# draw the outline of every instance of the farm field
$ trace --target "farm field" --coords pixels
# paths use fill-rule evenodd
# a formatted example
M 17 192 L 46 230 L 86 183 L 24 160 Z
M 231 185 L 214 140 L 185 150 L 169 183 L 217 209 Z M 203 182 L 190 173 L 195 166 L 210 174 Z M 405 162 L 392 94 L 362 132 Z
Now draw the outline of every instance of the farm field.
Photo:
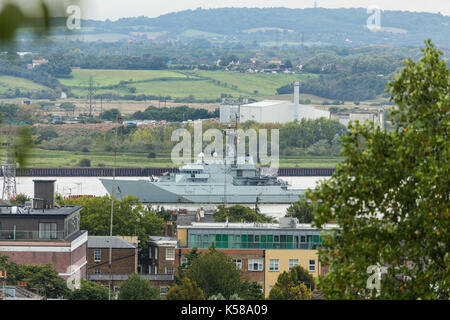
M 62 84 L 70 87 L 73 86 L 79 86 L 83 87 L 88 86 L 90 76 L 93 76 L 95 86 L 106 86 L 118 84 L 122 81 L 138 81 L 155 79 L 160 78 L 187 78 L 187 76 L 180 73 L 166 70 L 119 70 L 97 69 L 94 70 L 90 69 L 76 69 L 72 71 L 73 78 L 65 79 L 58 79 Z
M 46 150 L 34 148 L 30 151 L 27 166 L 30 167 L 77 167 L 80 160 L 86 158 L 91 160 L 91 167 L 105 166 L 109 167 L 114 165 L 114 154 L 111 152 L 82 152 L 62 151 Z M 122 167 L 171 167 L 175 166 L 170 159 L 170 154 L 162 154 L 153 159 L 147 159 L 147 153 L 119 152 L 117 155 L 117 166 Z M 301 157 L 287 157 L 280 156 L 280 167 L 334 167 L 343 159 L 340 157 L 313 157 L 309 156 Z M 2 147 L 0 150 L 0 161 L 5 161 L 5 151 Z
M 23 78 L 17 77 L 12 76 L 0 75 L 0 94 L 6 93 L 5 92 L 9 89 L 15 90 L 16 89 L 28 91 L 35 90 L 52 90 L 52 89 L 29 80 Z
M 165 70 L 103 70 L 81 69 L 73 71 L 74 78 L 68 79 L 60 79 L 61 83 L 72 88 L 72 92 L 79 97 L 86 95 L 86 88 L 89 82 L 89 76 L 93 77 L 94 84 L 97 88 L 96 93 L 101 94 L 111 93 L 120 95 L 141 94 L 160 96 L 169 96 L 173 98 L 185 98 L 192 96 L 196 99 L 220 99 L 223 93 L 235 98 L 242 97 L 249 97 L 272 96 L 276 94 L 276 89 L 294 81 L 305 81 L 316 76 L 311 74 L 251 74 L 234 72 L 214 71 L 194 71 L 180 72 Z M 117 85 L 122 81 L 130 81 L 120 88 L 110 89 L 105 86 Z M 132 94 L 130 88 L 137 88 Z

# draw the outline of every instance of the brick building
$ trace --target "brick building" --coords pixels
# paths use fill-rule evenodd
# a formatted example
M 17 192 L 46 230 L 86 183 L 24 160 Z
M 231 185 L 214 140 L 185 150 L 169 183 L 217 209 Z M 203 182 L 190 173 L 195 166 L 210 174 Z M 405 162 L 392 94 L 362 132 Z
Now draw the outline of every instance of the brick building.
M 178 266 L 176 256 L 177 239 L 173 237 L 161 236 L 150 236 L 148 243 L 148 251 L 140 256 L 139 265 L 140 263 L 140 275 L 149 280 L 155 286 L 160 288 L 161 297 L 165 295 L 171 285 L 173 284 L 174 276 Z
M 204 251 L 214 243 L 216 249 L 221 250 L 228 254 L 243 272 L 243 278 L 251 281 L 255 281 L 262 285 L 265 296 L 269 295 L 270 290 L 276 282 L 280 274 L 284 271 L 289 271 L 294 265 L 299 265 L 306 269 L 314 277 L 325 274 L 329 266 L 322 267 L 319 263 L 317 249 L 322 244 L 321 232 L 337 228 L 337 225 L 327 225 L 323 230 L 315 228 L 308 224 L 299 224 L 296 218 L 281 218 L 279 223 L 193 223 L 188 226 L 178 226 L 177 232 L 179 264 L 183 262 L 183 254 L 195 248 Z M 310 284 L 312 288 L 315 284 Z
M 126 241 L 120 237 L 98 236 L 88 236 L 88 248 L 87 259 L 88 263 L 87 268 L 87 274 L 88 280 L 94 281 L 98 281 L 106 286 L 109 286 L 110 274 L 109 261 L 109 257 L 110 245 L 111 247 L 111 264 L 112 288 L 116 290 L 122 281 L 126 280 L 130 274 L 137 273 L 138 260 L 137 246 Z
M 24 206 L 14 206 L 8 205 L 0 206 L 0 255 L 7 255 L 9 261 L 21 264 L 52 264 L 60 276 L 67 281 L 69 288 L 79 288 L 80 278 L 86 278 L 87 262 L 86 258 L 87 246 L 87 231 L 80 230 L 79 226 L 81 206 L 58 206 L 54 204 L 54 180 L 35 180 L 35 198 Z

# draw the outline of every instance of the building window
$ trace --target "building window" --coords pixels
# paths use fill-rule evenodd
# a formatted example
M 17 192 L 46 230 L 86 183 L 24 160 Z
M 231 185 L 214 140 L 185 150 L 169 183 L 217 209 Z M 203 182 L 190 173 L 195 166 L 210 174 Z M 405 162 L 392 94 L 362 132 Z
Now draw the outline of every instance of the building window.
M 261 259 L 249 259 L 248 262 L 248 270 L 251 271 L 263 271 L 263 260 Z
M 238 269 L 242 269 L 242 260 L 240 259 L 233 259 L 233 261 Z
M 94 250 L 94 262 L 98 262 L 101 261 L 101 249 L 97 248 L 95 249 Z
M 184 265 L 182 264 L 187 265 L 188 263 L 188 259 L 185 257 L 181 257 L 181 265 Z
M 160 296 L 162 297 L 166 296 L 166 295 L 168 291 L 169 287 L 160 287 Z
M 299 264 L 299 260 L 297 259 L 289 259 L 289 269 L 290 271 L 293 267 L 298 265 Z
M 56 239 L 57 237 L 57 224 L 55 223 L 39 223 L 39 238 L 42 239 Z
M 96 275 L 101 274 L 101 273 L 100 269 L 96 268 L 94 270 L 94 274 Z
M 171 267 L 166 267 L 165 270 L 165 274 L 174 274 L 174 267 L 170 266 Z
M 175 249 L 173 248 L 166 248 L 166 260 L 175 260 Z
M 152 258 L 152 247 L 149 247 L 149 258 Z
M 315 272 L 316 270 L 316 266 L 315 262 L 317 261 L 314 260 L 309 260 L 309 271 L 311 272 Z
M 279 271 L 279 259 L 270 259 L 269 262 L 269 271 Z

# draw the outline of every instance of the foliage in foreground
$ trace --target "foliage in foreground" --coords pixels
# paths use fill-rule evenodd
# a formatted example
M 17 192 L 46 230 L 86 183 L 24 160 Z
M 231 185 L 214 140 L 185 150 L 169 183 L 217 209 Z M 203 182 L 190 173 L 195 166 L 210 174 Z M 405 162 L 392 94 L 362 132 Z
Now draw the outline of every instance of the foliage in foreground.
M 448 276 L 450 267 L 450 215 L 448 207 L 449 199 L 449 154 L 450 140 L 447 133 L 450 123 L 450 74 L 445 62 L 440 58 L 441 52 L 436 49 L 430 41 L 426 41 L 422 59 L 416 63 L 409 59 L 400 75 L 388 85 L 392 100 L 399 107 L 392 112 L 391 119 L 396 130 L 391 132 L 370 126 L 353 125 L 343 142 L 345 161 L 338 166 L 332 178 L 307 195 L 315 204 L 315 225 L 320 227 L 334 219 L 341 229 L 325 237 L 320 252 L 321 263 L 329 265 L 330 271 L 319 283 L 319 288 L 327 298 L 338 299 L 376 298 L 385 299 L 450 299 L 450 280 Z M 372 274 L 367 271 L 370 265 L 380 265 L 386 267 L 380 282 L 380 290 L 368 287 L 368 279 Z

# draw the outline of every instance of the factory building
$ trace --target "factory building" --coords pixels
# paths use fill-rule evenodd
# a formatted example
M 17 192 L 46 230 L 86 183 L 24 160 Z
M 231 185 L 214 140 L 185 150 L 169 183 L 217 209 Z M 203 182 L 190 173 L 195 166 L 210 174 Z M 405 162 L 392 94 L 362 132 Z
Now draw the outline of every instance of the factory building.
M 221 105 L 220 110 L 220 122 L 230 122 L 235 120 L 236 114 L 239 118 L 239 122 L 254 121 L 261 123 L 285 123 L 294 121 L 294 118 L 301 122 L 301 119 L 317 119 L 323 117 L 330 118 L 330 112 L 328 111 L 317 109 L 311 106 L 299 104 L 299 82 L 294 82 L 294 101 L 272 100 L 266 100 L 249 104 L 235 105 Z

